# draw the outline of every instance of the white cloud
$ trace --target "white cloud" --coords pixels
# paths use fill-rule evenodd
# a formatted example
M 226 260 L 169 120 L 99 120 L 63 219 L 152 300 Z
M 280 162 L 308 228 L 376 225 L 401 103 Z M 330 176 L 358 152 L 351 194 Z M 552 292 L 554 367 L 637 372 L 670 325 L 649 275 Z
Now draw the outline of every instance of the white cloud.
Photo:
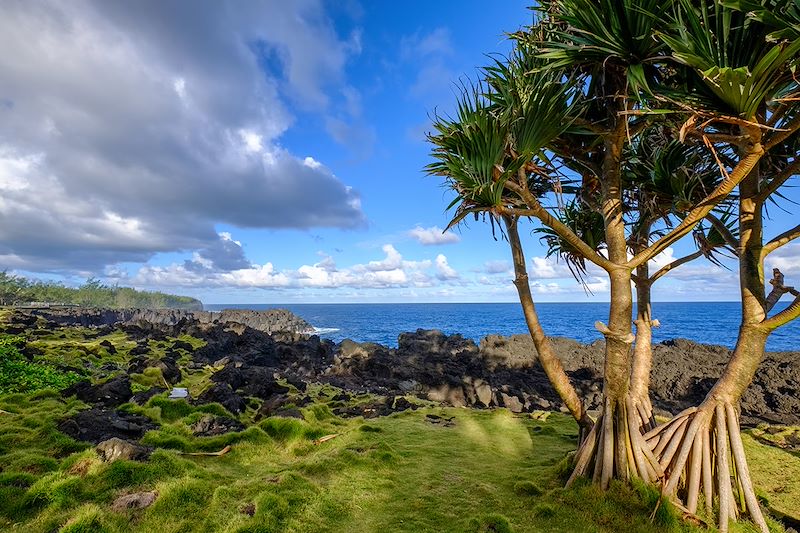
M 263 265 L 255 265 L 248 268 L 234 270 L 220 274 L 220 285 L 226 286 L 243 287 L 253 287 L 268 288 L 285 287 L 290 284 L 290 279 L 285 273 L 276 273 L 273 266 L 270 262 Z
M 672 247 L 668 247 L 660 253 L 651 259 L 649 265 L 651 273 L 655 272 L 661 268 L 669 264 L 675 260 L 674 254 L 674 250 Z
M 533 292 L 540 294 L 555 294 L 563 292 L 561 286 L 557 283 L 553 282 L 547 283 L 542 283 L 537 281 L 531 284 L 531 288 Z
M 426 246 L 431 245 L 451 244 L 460 242 L 460 237 L 456 234 L 450 231 L 445 232 L 437 226 L 433 226 L 426 228 L 419 226 L 417 226 L 409 231 L 408 235 L 421 244 Z
M 437 273 L 437 278 L 441 280 L 449 280 L 458 279 L 459 275 L 456 270 L 451 267 L 448 263 L 447 258 L 443 254 L 439 254 L 436 258 L 435 262 Z
M 531 258 L 529 272 L 529 277 L 533 279 L 545 279 L 568 278 L 572 276 L 567 266 L 562 262 L 558 262 L 552 258 L 538 257 Z
M 771 273 L 772 268 L 779 268 L 787 278 L 787 285 L 794 286 L 800 286 L 800 243 L 791 243 L 781 248 L 780 248 L 768 256 L 765 262 L 765 272 Z M 790 279 L 792 275 L 795 279 Z
M 592 280 L 587 280 L 585 286 L 588 290 L 595 294 L 600 293 L 604 293 L 609 291 L 609 283 L 608 278 L 594 277 L 590 279 Z
M 513 275 L 513 269 L 511 264 L 509 261 L 501 260 L 494 260 L 492 261 L 488 261 L 484 263 L 483 271 L 488 274 L 492 275 L 497 274 L 509 274 Z
M 279 140 L 295 120 L 286 103 L 326 116 L 333 111 L 333 98 L 346 93 L 352 112 L 357 112 L 358 93 L 343 77 L 347 59 L 358 47 L 338 36 L 321 3 L 312 0 L 237 4 L 235 10 L 223 2 L 198 7 L 190 1 L 125 3 L 86 0 L 75 2 L 12 2 L 4 6 L 0 24 L 0 49 L 13 52 L 0 55 L 0 116 L 0 257 L 9 258 L 8 268 L 96 270 L 121 261 L 145 261 L 157 252 L 204 249 L 218 245 L 217 224 L 259 228 L 357 227 L 365 222 L 358 194 L 315 158 L 300 158 L 282 147 Z
M 429 287 L 458 279 L 459 275 L 447 262 L 446 256 L 440 255 L 433 261 L 429 260 L 413 261 L 406 260 L 390 243 L 383 246 L 384 258 L 340 269 L 333 258 L 323 254 L 322 260 L 312 265 L 303 265 L 294 270 L 277 271 L 272 264 L 254 265 L 246 261 L 237 242 L 229 234 L 220 234 L 219 246 L 195 254 L 192 260 L 165 266 L 143 266 L 134 277 L 127 281 L 141 287 L 247 287 L 271 289 L 280 288 L 322 288 L 326 289 L 347 288 L 359 289 Z

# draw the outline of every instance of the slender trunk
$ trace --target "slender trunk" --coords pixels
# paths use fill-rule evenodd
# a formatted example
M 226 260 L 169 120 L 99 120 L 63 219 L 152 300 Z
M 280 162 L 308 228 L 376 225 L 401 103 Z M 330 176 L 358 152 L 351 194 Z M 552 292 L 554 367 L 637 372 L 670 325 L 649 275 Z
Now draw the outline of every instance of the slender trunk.
M 656 425 L 649 396 L 650 375 L 652 364 L 652 327 L 651 304 L 651 283 L 649 279 L 649 271 L 647 262 L 637 268 L 637 279 L 635 283 L 637 300 L 636 335 L 632 364 L 630 394 L 637 408 L 640 420 L 640 426 L 646 433 Z
M 610 283 L 610 305 L 608 326 L 599 322 L 595 325 L 605 336 L 606 343 L 604 367 L 604 405 L 593 432 L 576 454 L 576 466 L 568 484 L 578 476 L 591 474 L 593 481 L 606 489 L 612 478 L 627 479 L 637 476 L 652 483 L 663 476 L 639 429 L 639 416 L 629 392 L 631 374 L 632 314 L 631 267 L 627 266 L 627 245 L 623 207 L 620 168 L 621 154 L 625 139 L 625 118 L 616 115 L 614 131 L 606 140 L 604 147 L 603 176 L 602 185 L 603 200 L 601 205 L 609 260 L 614 266 L 608 269 Z
M 645 435 L 667 474 L 664 491 L 675 499 L 685 501 L 689 512 L 695 512 L 698 504 L 699 479 L 703 479 L 706 512 L 711 515 L 714 495 L 718 497 L 718 522 L 720 531 L 727 532 L 730 520 L 736 520 L 738 512 L 747 513 L 763 533 L 769 532 L 760 509 L 751 480 L 739 429 L 737 409 L 742 396 L 754 377 L 764 353 L 766 343 L 770 330 L 760 324 L 765 316 L 765 304 L 761 250 L 763 245 L 762 218 L 762 204 L 758 197 L 759 174 L 756 168 L 740 185 L 739 215 L 740 237 L 739 259 L 740 271 L 740 289 L 742 301 L 742 320 L 735 349 L 720 378 L 697 409 L 682 414 Z M 717 475 L 716 486 L 710 476 L 712 460 L 716 465 Z M 681 419 L 685 419 L 679 429 L 674 429 Z
M 623 266 L 627 261 L 628 246 L 625 232 L 620 169 L 621 154 L 625 139 L 624 119 L 618 117 L 615 133 L 606 140 L 603 167 L 603 198 L 602 208 L 609 261 L 620 267 L 610 270 L 610 304 L 608 328 L 604 332 L 606 339 L 604 378 L 604 390 L 605 396 L 615 402 L 623 400 L 628 391 L 630 372 L 630 351 L 632 340 L 632 314 L 631 269 Z
M 652 283 L 649 270 L 649 262 L 644 262 L 636 268 L 635 286 L 637 299 L 636 334 L 632 363 L 630 382 L 630 395 L 636 409 L 640 424 L 640 429 L 644 432 L 648 431 L 656 425 L 649 396 L 650 375 L 652 364 L 652 336 L 651 291 Z M 651 228 L 649 223 L 642 222 L 637 238 L 633 245 L 634 255 L 639 253 L 648 247 Z M 644 219 L 648 215 L 644 210 L 640 210 L 640 218 Z
M 604 372 L 604 390 L 605 396 L 615 401 L 622 400 L 628 394 L 631 369 L 631 346 L 634 339 L 632 332 L 632 310 L 631 273 L 626 269 L 618 269 L 610 273 L 610 297 L 611 301 L 608 330 L 604 332 L 606 341 Z
M 517 289 L 520 301 L 529 331 L 538 355 L 538 359 L 551 384 L 561 399 L 581 428 L 581 440 L 587 435 L 593 423 L 585 411 L 583 404 L 552 347 L 539 321 L 529 284 L 524 253 L 519 237 L 518 228 L 518 219 L 507 216 L 503 216 L 511 249 L 515 273 L 514 283 Z

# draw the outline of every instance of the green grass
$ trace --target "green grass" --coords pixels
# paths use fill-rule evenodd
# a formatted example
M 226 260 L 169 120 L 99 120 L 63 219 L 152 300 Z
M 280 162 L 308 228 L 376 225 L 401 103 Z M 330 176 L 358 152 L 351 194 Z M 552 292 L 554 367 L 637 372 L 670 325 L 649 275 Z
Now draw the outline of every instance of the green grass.
M 77 373 L 70 371 L 64 372 L 49 364 L 30 361 L 18 350 L 25 345 L 25 338 L 16 336 L 0 335 L 0 394 L 22 392 L 33 392 L 50 388 L 62 389 L 82 379 Z
M 15 413 L 0 417 L 0 433 L 6 438 L 11 427 L 18 429 L 13 445 L 0 449 L 0 530 L 27 532 L 65 531 L 148 532 L 171 533 L 198 531 L 242 532 L 263 531 L 314 532 L 452 532 L 475 531 L 551 532 L 572 531 L 603 532 L 700 532 L 679 520 L 663 503 L 653 523 L 648 518 L 659 496 L 647 487 L 614 484 L 606 493 L 585 482 L 565 491 L 558 466 L 574 445 L 576 427 L 570 418 L 554 413 L 544 422 L 502 410 L 424 409 L 367 421 L 338 419 L 327 415 L 324 405 L 306 409 L 311 421 L 269 418 L 243 432 L 204 438 L 193 437 L 186 428 L 199 414 L 193 411 L 146 435 L 144 441 L 159 448 L 148 461 L 101 463 L 93 451 L 58 435 L 48 418 L 72 412 L 80 405 L 46 397 L 33 400 L 20 394 L 0 397 L 0 408 Z M 782 472 L 762 472 L 761 462 L 780 460 L 781 468 L 800 469 L 800 460 L 747 438 L 746 442 L 753 461 L 754 478 L 771 499 L 775 497 L 758 477 L 782 477 Z M 156 490 L 160 496 L 149 509 L 116 513 L 109 508 L 115 496 L 140 490 Z M 180 456 L 179 451 L 217 450 L 231 443 L 232 451 L 221 457 Z M 449 427 L 428 423 L 425 414 L 454 416 L 455 426 Z M 318 445 L 314 440 L 331 433 L 339 436 Z M 783 496 L 797 503 L 800 490 Z M 739 524 L 734 531 L 754 531 Z
M 76 400 L 63 400 L 55 389 L 0 396 L 0 492 L 0 531 L 23 532 L 271 532 L 564 532 L 704 532 L 681 521 L 668 504 L 658 504 L 659 494 L 650 487 L 614 483 L 606 493 L 580 481 L 568 490 L 563 489 L 567 455 L 573 450 L 578 429 L 570 418 L 554 412 L 540 419 L 499 410 L 442 409 L 420 400 L 421 409 L 370 420 L 337 418 L 331 409 L 343 404 L 332 400 L 341 390 L 312 383 L 306 392 L 315 402 L 301 409 L 305 420 L 275 417 L 254 422 L 257 402 L 238 418 L 248 429 L 215 437 L 195 437 L 189 427 L 206 413 L 232 417 L 218 404 L 199 406 L 157 395 L 142 406 L 126 404 L 122 409 L 148 416 L 161 426 L 145 435 L 141 442 L 157 449 L 147 461 L 102 463 L 90 446 L 76 442 L 56 430 L 57 421 L 87 407 Z M 86 338 L 78 327 L 57 332 L 42 332 L 33 342 L 45 353 L 38 357 L 44 365 L 59 358 L 77 366 L 89 360 L 91 374 L 101 380 L 100 366 L 111 361 L 126 365 L 134 343 L 118 331 L 101 338 Z M 744 438 L 756 487 L 772 508 L 785 512 L 800 508 L 800 457 L 763 445 L 746 434 Z M 159 496 L 151 508 L 114 513 L 109 507 L 117 496 L 143 490 L 155 490 Z M 213 368 L 184 373 L 183 385 L 197 391 L 208 385 Z M 455 419 L 452 428 L 429 422 L 427 413 Z M 170 347 L 172 340 L 150 343 L 158 358 Z M 230 445 L 232 451 L 218 458 L 185 454 L 218 451 Z M 376 398 L 365 393 L 345 402 L 349 405 L 370 402 Z M 113 355 L 98 344 L 108 338 L 119 350 Z M 753 527 L 739 523 L 731 531 L 754 532 Z M 180 338 L 198 348 L 203 342 L 189 337 Z M 320 443 L 317 439 L 331 434 L 337 437 Z M 148 379 L 158 378 L 152 372 L 141 376 Z

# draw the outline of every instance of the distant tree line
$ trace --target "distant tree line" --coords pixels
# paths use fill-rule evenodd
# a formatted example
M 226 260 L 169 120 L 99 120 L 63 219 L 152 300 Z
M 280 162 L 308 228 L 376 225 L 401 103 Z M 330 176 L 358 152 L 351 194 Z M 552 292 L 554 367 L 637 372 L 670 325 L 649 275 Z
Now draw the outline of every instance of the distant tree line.
M 202 309 L 202 303 L 195 298 L 148 291 L 140 291 L 129 287 L 109 286 L 94 278 L 90 278 L 80 287 L 69 287 L 57 282 L 30 280 L 24 277 L 0 272 L 0 305 L 24 305 L 34 303 L 41 303 L 103 308 L 148 308 L 152 309 L 167 308 L 197 310 Z

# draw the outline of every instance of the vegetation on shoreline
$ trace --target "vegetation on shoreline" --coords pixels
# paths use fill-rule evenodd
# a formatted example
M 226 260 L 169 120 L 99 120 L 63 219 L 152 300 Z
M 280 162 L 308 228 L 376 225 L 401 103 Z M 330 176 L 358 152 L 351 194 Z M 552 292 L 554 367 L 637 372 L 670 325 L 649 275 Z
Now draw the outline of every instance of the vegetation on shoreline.
M 24 338 L 13 336 L 0 336 L 0 394 L 35 392 L 46 388 L 62 389 L 81 379 L 77 373 L 72 371 L 64 371 L 51 364 L 30 361 L 20 352 L 19 347 L 25 344 Z
M 82 286 L 75 288 L 66 286 L 61 283 L 44 281 L 32 281 L 20 276 L 11 275 L 6 272 L 0 272 L 0 305 L 24 305 L 32 302 L 65 305 L 79 305 L 84 307 L 107 308 L 117 309 L 124 308 L 159 309 L 164 308 L 195 310 L 202 310 L 202 302 L 194 298 L 149 291 L 142 291 L 127 287 L 108 286 L 96 279 L 90 278 Z
M 335 416 L 334 409 L 371 401 L 370 395 L 354 394 L 344 401 L 341 389 L 314 383 L 302 394 L 292 386 L 291 397 L 306 395 L 314 401 L 298 409 L 304 419 L 275 416 L 258 419 L 259 400 L 249 398 L 247 409 L 237 417 L 216 403 L 196 405 L 159 394 L 140 405 L 124 403 L 117 411 L 145 416 L 156 425 L 140 441 L 155 450 L 147 460 L 103 462 L 90 444 L 78 442 L 57 430 L 60 423 L 89 407 L 78 399 L 61 397 L 62 382 L 35 392 L 0 394 L 0 530 L 23 532 L 222 531 L 226 532 L 399 531 L 541 532 L 572 531 L 693 532 L 706 530 L 682 521 L 669 504 L 663 501 L 652 519 L 659 493 L 641 484 L 613 483 L 606 493 L 584 481 L 563 489 L 578 429 L 573 420 L 560 413 L 513 414 L 505 409 L 481 410 L 442 408 L 409 396 L 420 408 L 368 420 Z M 38 326 L 25 332 L 27 344 L 10 340 L 5 343 L 30 356 L 27 363 L 75 370 L 95 383 L 112 378 L 132 362 L 137 343 L 120 329 L 61 328 L 51 331 Z M 800 504 L 800 490 L 792 480 L 800 478 L 800 458 L 745 437 L 754 477 L 766 490 L 761 496 L 789 511 Z M 177 351 L 183 375 L 177 386 L 187 387 L 194 398 L 209 385 L 214 367 L 191 368 L 187 344 L 197 350 L 205 341 L 185 336 L 148 341 L 148 359 L 159 359 Z M 195 436 L 190 427 L 207 414 L 237 419 L 245 429 L 214 436 Z M 156 502 L 144 509 L 116 511 L 111 506 L 118 497 L 144 491 L 156 491 Z M 135 392 L 164 383 L 159 368 L 150 367 L 143 374 L 131 374 Z M 231 451 L 219 457 L 193 456 L 188 453 L 219 451 L 230 444 Z M 734 531 L 753 532 L 753 524 L 736 524 Z

